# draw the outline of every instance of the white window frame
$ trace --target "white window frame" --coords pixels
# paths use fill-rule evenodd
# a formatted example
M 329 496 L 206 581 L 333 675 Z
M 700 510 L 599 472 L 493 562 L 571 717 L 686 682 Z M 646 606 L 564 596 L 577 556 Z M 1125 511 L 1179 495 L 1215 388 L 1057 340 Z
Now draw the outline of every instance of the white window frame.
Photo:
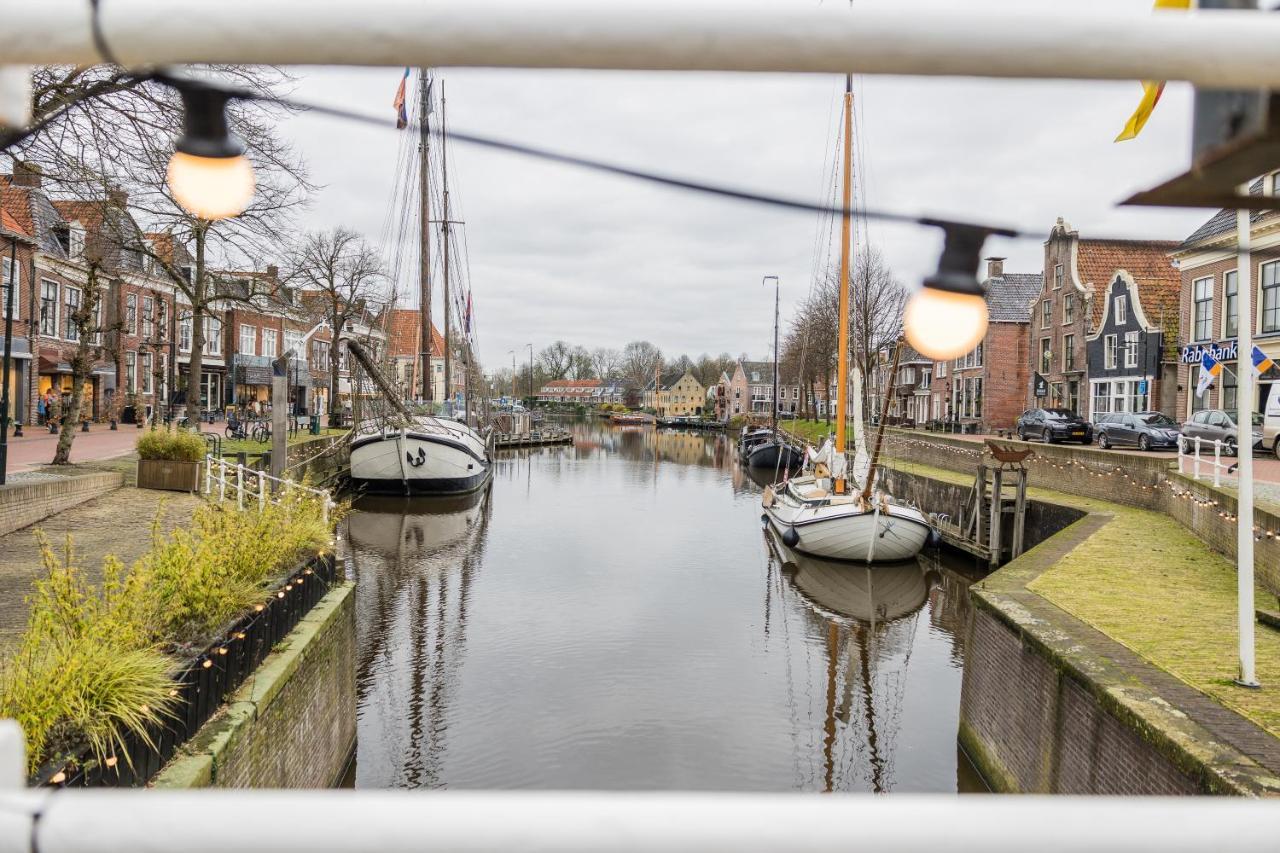
M 39 321 L 40 331 L 43 336 L 53 338 L 58 337 L 59 326 L 58 321 L 60 307 L 61 289 L 59 282 L 51 279 L 42 279 L 39 307 Z M 46 317 L 45 312 L 46 301 L 52 305 L 52 317 Z M 53 297 L 51 301 L 47 297 L 47 291 L 48 287 L 53 287 Z
M 143 296 L 142 301 L 141 323 L 142 335 L 143 338 L 149 340 L 153 339 L 155 334 L 155 299 L 151 296 Z
M 1124 365 L 1126 369 L 1131 368 L 1136 368 L 1138 365 L 1138 352 L 1140 341 L 1140 333 L 1136 331 L 1125 332 L 1124 345 Z
M 137 353 L 134 351 L 127 351 L 124 355 L 124 377 L 125 393 L 130 394 L 135 393 L 137 388 L 136 376 L 137 358 Z
M 1041 305 L 1041 328 L 1046 329 L 1050 327 L 1052 314 L 1052 304 L 1050 299 L 1044 299 Z
M 141 381 L 139 384 L 142 394 L 154 394 L 154 378 L 153 374 L 154 360 L 153 353 L 149 352 L 142 352 L 139 367 L 141 374 Z
M 204 318 L 204 327 L 205 335 L 203 355 L 220 356 L 222 352 L 222 322 L 220 318 L 206 314 Z
M 261 355 L 272 358 L 276 357 L 278 353 L 278 334 L 277 330 L 268 328 L 263 328 L 262 332 L 263 338 Z
M 1064 265 L 1060 263 L 1055 265 L 1054 276 L 1054 283 L 1053 287 L 1055 290 L 1059 289 L 1063 286 L 1064 278 Z
M 1039 363 L 1041 373 L 1048 373 L 1052 372 L 1052 338 L 1045 337 L 1040 339 L 1041 345 Z
M 1222 338 L 1227 339 L 1234 338 L 1238 335 L 1239 303 L 1238 270 L 1229 270 L 1224 273 L 1222 325 Z M 1228 284 L 1234 285 L 1236 294 L 1230 295 L 1228 291 Z M 1229 325 L 1234 318 L 1236 327 L 1233 331 Z M 1235 299 L 1235 311 L 1231 309 L 1231 299 Z
M 133 336 L 137 336 L 138 324 L 138 302 L 136 293 L 128 293 L 126 296 L 126 302 L 124 328 L 126 333 Z
M 239 326 L 239 350 L 242 354 L 251 355 L 257 355 L 257 327 L 251 324 L 241 323 Z
M 1215 281 L 1213 275 L 1192 280 L 1191 340 L 1196 341 L 1206 341 L 1212 339 L 1214 290 Z M 1198 316 L 1201 304 L 1207 306 L 1208 317 L 1202 319 Z M 1202 288 L 1208 295 L 1203 298 L 1198 295 Z M 1199 334 L 1203 325 L 1204 335 Z
M 74 315 L 79 309 L 82 303 L 84 291 L 80 288 L 67 285 L 62 288 L 63 312 L 63 339 L 69 341 L 79 341 L 79 331 L 75 325 Z
M 1118 335 L 1114 334 L 1104 335 L 1104 369 L 1110 370 L 1118 368 L 1118 350 L 1119 340 Z
M 1068 293 L 1062 297 L 1063 315 L 1063 325 L 1071 325 L 1074 321 L 1074 294 Z
M 1114 302 L 1114 321 L 1116 325 L 1123 325 L 1127 324 L 1127 295 L 1120 295 L 1115 297 Z
M 1068 371 L 1075 370 L 1075 357 L 1074 352 L 1075 338 L 1075 334 L 1066 334 L 1063 338 L 1063 371 Z
M 0 319 L 4 318 L 8 303 L 8 292 L 10 287 L 16 284 L 13 293 L 13 307 L 15 320 L 21 316 L 21 261 L 7 256 L 0 259 L 0 302 Z
M 178 323 L 179 352 L 190 353 L 192 348 L 193 330 L 193 318 L 190 311 L 185 311 L 180 313 Z

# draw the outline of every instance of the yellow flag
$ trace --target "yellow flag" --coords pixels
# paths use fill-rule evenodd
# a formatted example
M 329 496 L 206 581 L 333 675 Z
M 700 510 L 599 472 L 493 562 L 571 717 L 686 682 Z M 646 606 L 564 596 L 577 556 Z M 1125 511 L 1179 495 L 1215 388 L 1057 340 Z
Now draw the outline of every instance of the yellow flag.
M 1165 85 L 1164 81 L 1143 81 L 1143 95 L 1136 110 L 1129 119 L 1124 128 L 1114 141 L 1118 142 L 1136 138 L 1148 121 L 1163 93 Z M 1189 9 L 1192 0 L 1155 0 L 1154 9 Z

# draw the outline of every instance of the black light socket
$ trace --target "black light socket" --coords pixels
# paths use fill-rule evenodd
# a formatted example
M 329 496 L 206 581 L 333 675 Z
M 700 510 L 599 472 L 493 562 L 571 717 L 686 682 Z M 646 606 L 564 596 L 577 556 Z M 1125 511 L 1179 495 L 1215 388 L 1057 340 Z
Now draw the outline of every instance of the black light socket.
M 243 155 L 246 149 L 244 143 L 230 133 L 226 112 L 226 106 L 230 97 L 225 93 L 204 86 L 177 86 L 184 105 L 184 132 L 175 145 L 175 150 L 189 155 L 208 158 L 231 158 Z
M 942 228 L 944 232 L 944 247 L 935 272 L 926 278 L 923 283 L 925 287 L 954 293 L 981 296 L 985 293 L 978 277 L 985 239 L 990 235 L 1015 236 L 1014 232 L 986 227 L 938 220 L 923 219 L 920 224 Z

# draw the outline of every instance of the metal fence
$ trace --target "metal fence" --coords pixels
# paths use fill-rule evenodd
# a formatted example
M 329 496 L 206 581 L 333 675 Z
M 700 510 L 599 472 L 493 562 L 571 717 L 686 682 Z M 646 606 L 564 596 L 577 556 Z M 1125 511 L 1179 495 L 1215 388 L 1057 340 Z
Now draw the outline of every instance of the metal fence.
M 272 591 L 254 610 L 227 628 L 223 636 L 212 643 L 175 675 L 172 695 L 176 703 L 169 716 L 149 729 L 146 737 L 126 736 L 124 751 L 100 763 L 85 749 L 42 767 L 31 781 L 36 786 L 69 787 L 138 786 L 146 784 L 187 740 L 212 716 L 230 694 L 258 667 L 271 651 L 324 596 L 338 577 L 338 563 L 330 553 L 304 562 L 289 578 Z

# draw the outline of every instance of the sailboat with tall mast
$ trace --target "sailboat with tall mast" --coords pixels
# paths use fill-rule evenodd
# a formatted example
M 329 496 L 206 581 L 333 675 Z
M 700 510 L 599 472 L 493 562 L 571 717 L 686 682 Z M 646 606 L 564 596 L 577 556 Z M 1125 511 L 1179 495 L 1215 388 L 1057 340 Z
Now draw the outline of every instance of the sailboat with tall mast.
M 475 492 L 489 484 L 492 473 L 492 454 L 488 441 L 467 422 L 432 414 L 412 415 L 400 400 L 389 399 L 394 413 L 390 418 L 361 422 L 352 441 L 350 461 L 351 481 L 356 488 L 373 493 L 411 495 L 454 495 Z M 430 139 L 431 85 L 426 69 L 420 69 L 419 94 L 419 284 L 421 323 L 421 395 L 434 412 L 434 375 L 430 358 L 432 349 L 430 243 L 431 218 L 430 191 Z M 447 174 L 442 162 L 442 251 L 445 262 L 444 398 L 451 398 L 451 349 L 448 282 L 449 220 Z M 370 364 L 365 367 L 379 380 L 377 365 Z M 442 113 L 441 149 L 446 148 Z M 378 386 L 391 389 L 391 383 L 382 381 Z
M 799 468 L 804 458 L 803 454 L 782 438 L 778 428 L 779 390 L 779 316 L 780 282 L 777 276 L 767 276 L 764 280 L 774 279 L 775 285 L 774 348 L 770 429 L 768 437 L 758 438 L 753 443 L 747 435 L 743 445 L 748 466 L 755 469 L 763 469 L 787 473 Z
M 883 437 L 884 416 L 880 418 L 874 456 L 867 457 L 863 435 L 860 370 L 854 369 L 855 453 L 852 482 L 848 476 L 846 430 L 849 376 L 849 314 L 852 212 L 852 76 L 847 74 L 844 99 L 843 172 L 836 422 L 835 441 L 807 454 L 813 471 L 765 490 L 762 502 L 766 520 L 788 548 L 816 557 L 869 563 L 902 561 L 915 557 L 935 534 L 927 518 L 917 509 L 894 500 L 889 494 L 875 489 L 876 466 Z M 898 363 L 895 355 L 891 378 Z

